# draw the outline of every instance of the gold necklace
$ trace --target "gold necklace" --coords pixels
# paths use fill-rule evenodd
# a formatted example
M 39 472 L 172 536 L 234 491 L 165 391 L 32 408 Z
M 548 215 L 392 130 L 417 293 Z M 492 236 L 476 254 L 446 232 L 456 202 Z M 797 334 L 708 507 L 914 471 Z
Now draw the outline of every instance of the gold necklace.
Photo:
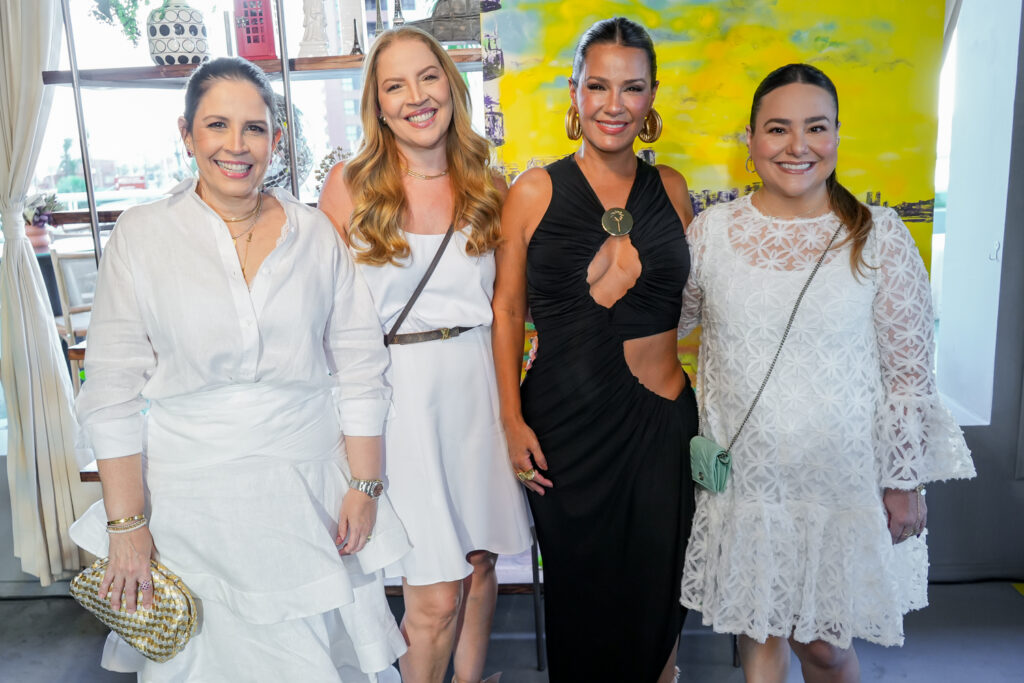
M 238 239 L 252 231 L 261 214 L 262 204 L 262 192 L 258 195 L 257 205 L 255 211 L 249 214 L 249 218 L 255 217 L 252 221 L 249 226 L 237 235 L 231 235 L 233 241 L 237 242 Z M 236 222 L 234 219 L 228 221 L 228 219 L 223 219 L 227 222 Z
M 448 174 L 448 169 L 446 169 L 440 173 L 432 175 L 425 174 L 414 171 L 406 167 L 405 172 L 406 174 L 412 177 L 423 180 L 431 180 L 435 179 L 440 178 Z
M 257 203 L 253 210 L 242 216 L 234 217 L 225 217 L 217 213 L 225 223 L 236 223 L 251 219 L 260 212 L 262 204 L 262 191 L 258 195 Z
M 262 203 L 262 192 L 257 207 L 257 211 L 248 228 L 237 236 L 232 237 L 233 243 L 237 245 L 237 240 L 243 236 L 248 235 L 245 241 L 245 249 L 241 266 L 241 271 L 244 279 L 246 279 L 246 271 L 249 248 L 254 236 L 254 228 L 261 215 Z

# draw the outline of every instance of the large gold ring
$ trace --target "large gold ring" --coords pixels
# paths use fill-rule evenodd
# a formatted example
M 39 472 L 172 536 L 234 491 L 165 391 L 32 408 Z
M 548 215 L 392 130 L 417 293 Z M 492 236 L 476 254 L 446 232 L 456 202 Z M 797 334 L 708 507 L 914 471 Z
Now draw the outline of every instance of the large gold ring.
M 520 471 L 516 472 L 517 478 L 522 482 L 532 481 L 536 475 L 536 470 L 533 468 L 525 471 Z

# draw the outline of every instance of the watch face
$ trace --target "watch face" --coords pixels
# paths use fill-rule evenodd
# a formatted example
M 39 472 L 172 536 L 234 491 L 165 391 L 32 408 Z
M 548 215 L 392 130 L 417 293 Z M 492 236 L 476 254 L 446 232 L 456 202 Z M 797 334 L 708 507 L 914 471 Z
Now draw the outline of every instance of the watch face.
M 374 498 L 381 496 L 384 490 L 383 482 L 374 482 L 370 488 L 369 495 Z

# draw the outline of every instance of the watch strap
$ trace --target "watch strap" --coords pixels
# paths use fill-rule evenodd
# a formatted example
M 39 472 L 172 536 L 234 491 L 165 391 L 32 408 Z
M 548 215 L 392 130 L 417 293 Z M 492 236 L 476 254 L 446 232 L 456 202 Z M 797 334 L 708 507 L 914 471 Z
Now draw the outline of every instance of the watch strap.
M 378 498 L 383 492 L 383 481 L 380 479 L 360 479 L 352 477 L 349 481 L 350 488 L 363 493 L 374 499 Z

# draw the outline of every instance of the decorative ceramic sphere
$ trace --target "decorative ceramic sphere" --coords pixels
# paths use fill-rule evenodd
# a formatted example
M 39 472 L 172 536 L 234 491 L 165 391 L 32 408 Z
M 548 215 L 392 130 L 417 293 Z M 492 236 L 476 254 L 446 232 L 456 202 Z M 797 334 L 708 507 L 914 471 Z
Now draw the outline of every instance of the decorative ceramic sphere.
M 201 12 L 190 7 L 185 1 L 172 1 L 165 6 L 152 10 L 148 16 L 147 29 L 150 53 L 156 65 L 197 64 L 210 60 L 206 29 Z
M 275 150 L 264 178 L 264 186 L 289 188 L 291 175 L 289 162 L 290 154 L 289 138 L 285 124 L 285 101 L 282 95 L 275 93 L 275 116 L 278 126 L 282 127 L 282 137 Z M 298 152 L 296 156 L 296 164 L 299 186 L 303 184 L 308 177 L 313 165 L 312 152 L 303 132 L 303 113 L 293 105 L 295 137 Z

